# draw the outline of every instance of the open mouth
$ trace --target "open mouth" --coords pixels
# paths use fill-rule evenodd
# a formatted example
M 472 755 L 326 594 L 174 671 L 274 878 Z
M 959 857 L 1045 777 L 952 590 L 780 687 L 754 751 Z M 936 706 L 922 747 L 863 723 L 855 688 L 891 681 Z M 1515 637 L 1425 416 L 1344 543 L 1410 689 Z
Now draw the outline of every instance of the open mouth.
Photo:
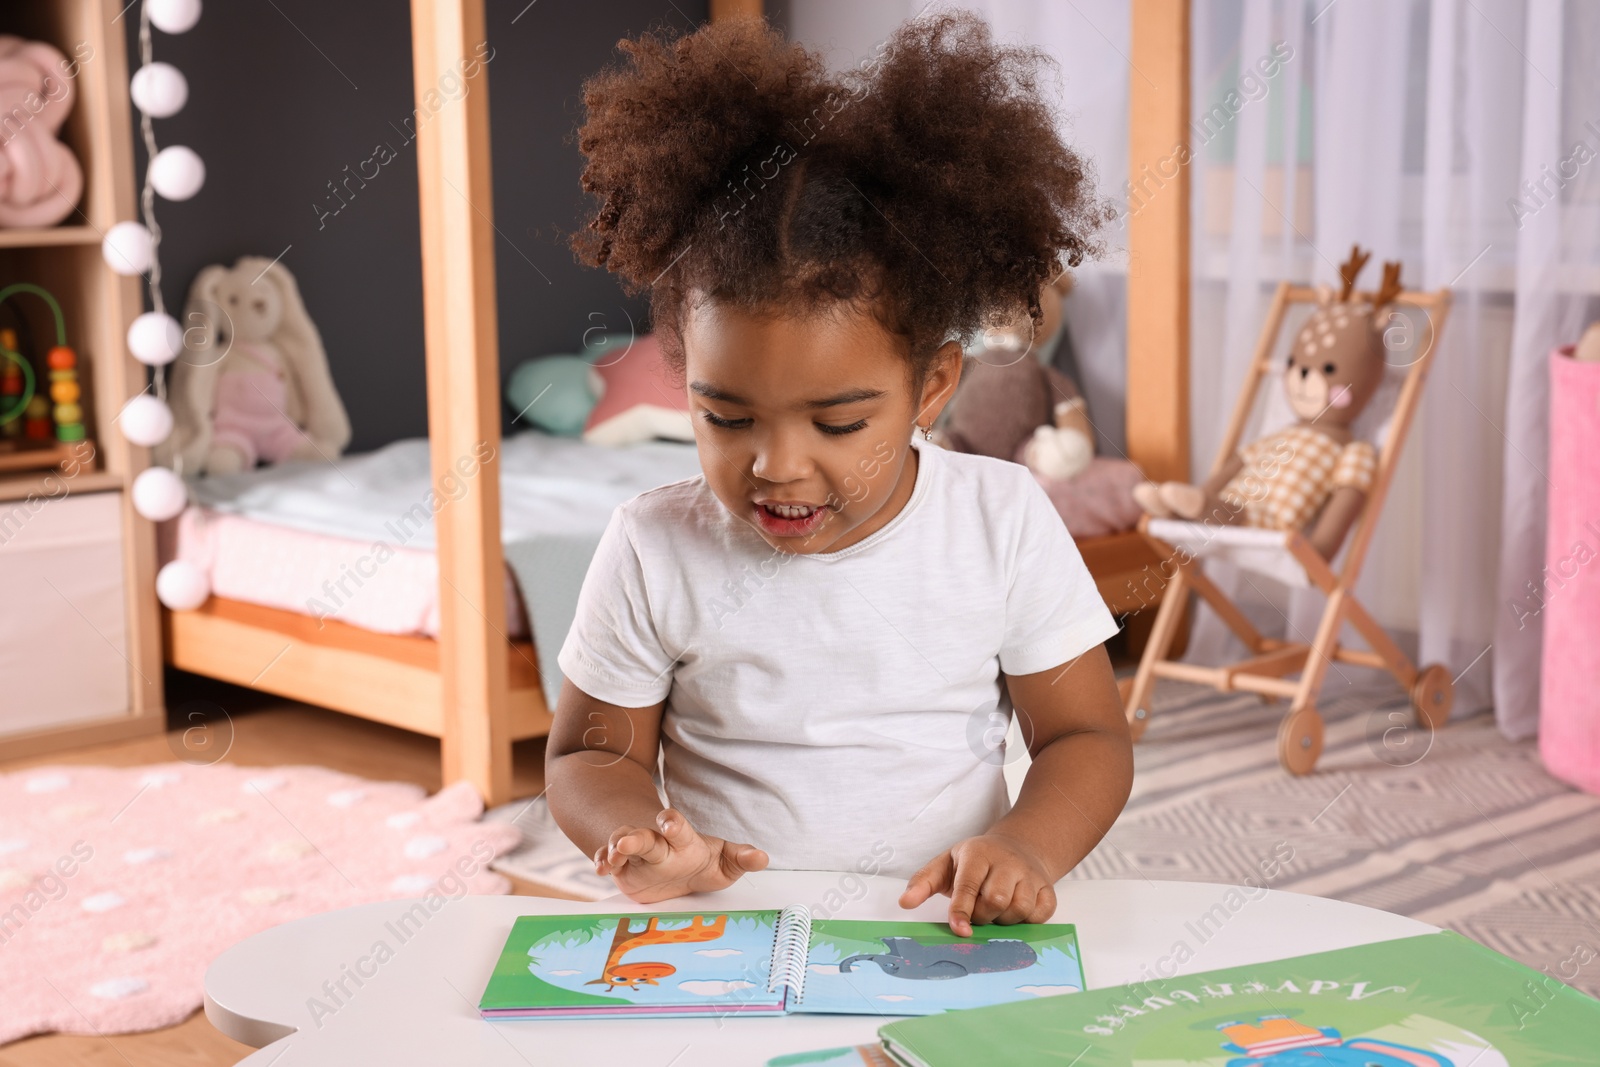
M 797 537 L 804 536 L 816 530 L 831 512 L 827 506 L 798 503 L 765 501 L 754 503 L 753 508 L 758 526 L 769 535 L 781 537 Z

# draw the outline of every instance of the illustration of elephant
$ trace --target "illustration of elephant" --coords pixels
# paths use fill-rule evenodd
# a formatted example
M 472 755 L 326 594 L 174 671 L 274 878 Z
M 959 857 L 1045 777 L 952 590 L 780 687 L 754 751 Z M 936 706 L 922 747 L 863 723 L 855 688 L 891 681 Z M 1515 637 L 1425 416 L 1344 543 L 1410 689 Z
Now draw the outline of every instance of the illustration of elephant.
M 840 973 L 851 973 L 853 964 L 864 961 L 876 962 L 884 973 L 898 978 L 922 980 L 946 980 L 964 977 L 969 974 L 1002 972 L 1022 969 L 1037 963 L 1037 956 L 1031 945 L 1016 939 L 997 939 L 986 942 L 969 941 L 925 946 L 912 937 L 881 937 L 888 949 L 886 953 L 853 955 L 839 962 Z

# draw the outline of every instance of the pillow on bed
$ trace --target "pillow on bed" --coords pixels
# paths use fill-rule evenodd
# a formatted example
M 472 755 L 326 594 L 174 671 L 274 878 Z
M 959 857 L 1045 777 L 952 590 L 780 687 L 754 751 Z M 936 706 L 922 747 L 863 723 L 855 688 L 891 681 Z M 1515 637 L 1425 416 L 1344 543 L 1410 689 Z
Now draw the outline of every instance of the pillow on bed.
M 600 352 L 591 360 L 605 388 L 585 425 L 583 439 L 590 444 L 621 446 L 656 439 L 693 441 L 693 431 L 685 390 L 672 384 L 659 345 L 653 335 L 646 335 Z

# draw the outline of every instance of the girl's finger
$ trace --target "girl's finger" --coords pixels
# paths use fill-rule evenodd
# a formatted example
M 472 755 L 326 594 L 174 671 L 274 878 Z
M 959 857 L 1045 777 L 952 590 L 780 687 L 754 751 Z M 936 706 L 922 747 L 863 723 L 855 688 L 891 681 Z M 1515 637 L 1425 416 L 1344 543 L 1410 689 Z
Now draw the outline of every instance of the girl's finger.
M 1006 914 L 1017 894 L 1017 879 L 1003 867 L 994 867 L 989 870 L 978 892 L 972 918 L 978 924 L 992 923 Z
M 1025 921 L 1037 923 L 1047 923 L 1052 921 L 1058 908 L 1058 900 L 1054 886 L 1046 883 L 1040 890 L 1037 897 L 1032 916 Z
M 971 936 L 973 915 L 978 903 L 978 897 L 990 869 L 988 862 L 968 852 L 956 862 L 951 878 L 951 903 L 948 914 L 950 927 L 953 933 L 965 937 Z
M 659 863 L 669 855 L 671 850 L 663 836 L 651 830 L 645 829 L 635 829 L 613 843 L 609 858 L 614 863 L 636 860 L 648 864 Z
M 1037 884 L 1025 878 L 1016 885 L 1011 902 L 993 921 L 998 924 L 1006 925 L 1039 921 L 1033 918 L 1037 910 L 1037 903 L 1041 890 Z
M 720 876 L 728 885 L 737 880 L 745 873 L 764 869 L 769 862 L 769 857 L 764 851 L 750 844 L 723 841 L 716 855 L 717 867 Z
M 675 809 L 668 807 L 657 814 L 656 825 L 668 845 L 673 849 L 680 849 L 691 846 L 700 837 L 684 816 Z
M 745 869 L 749 871 L 756 871 L 765 869 L 770 862 L 770 856 L 766 851 L 755 846 L 749 846 L 741 855 L 741 862 L 745 864 Z
M 602 873 L 613 876 L 626 865 L 628 856 L 618 850 L 620 843 L 627 839 L 635 830 L 631 827 L 623 827 L 614 831 L 606 844 L 601 847 L 599 854 L 599 860 L 604 869 Z
M 924 866 L 911 877 L 899 900 L 900 907 L 908 909 L 916 907 L 937 893 L 947 892 L 953 865 L 952 854 L 948 850 Z

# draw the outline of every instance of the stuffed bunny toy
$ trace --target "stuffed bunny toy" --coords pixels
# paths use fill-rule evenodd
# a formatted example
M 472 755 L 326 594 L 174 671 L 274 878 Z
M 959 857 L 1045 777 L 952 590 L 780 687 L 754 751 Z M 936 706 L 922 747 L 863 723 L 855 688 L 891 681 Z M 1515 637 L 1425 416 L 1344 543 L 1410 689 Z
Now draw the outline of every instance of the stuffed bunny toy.
M 986 331 L 982 349 L 964 364 L 960 384 L 935 439 L 947 449 L 1019 461 L 1044 478 L 1069 479 L 1088 466 L 1094 455 L 1093 436 L 1085 403 L 1073 381 L 1038 358 L 1050 352 L 1064 325 L 1062 301 L 1071 287 L 1070 276 L 1064 274 L 1040 293 L 1043 319 L 1037 332 L 1026 318 L 1014 327 Z
M 352 434 L 347 415 L 332 380 L 320 336 L 307 313 L 292 274 L 280 263 L 256 256 L 244 256 L 230 268 L 215 264 L 202 269 L 193 281 L 184 315 L 185 351 L 174 367 L 171 390 L 176 427 L 167 447 L 183 473 L 225 474 L 287 460 L 332 460 L 346 447 Z
M 1340 268 L 1343 285 L 1338 295 L 1328 286 L 1320 287 L 1318 305 L 1293 342 L 1282 379 L 1288 404 L 1298 420 L 1285 429 L 1241 448 L 1204 485 L 1142 483 L 1133 490 L 1136 501 L 1150 516 L 1282 530 L 1304 530 L 1313 549 L 1330 560 L 1360 513 L 1376 471 L 1376 451 L 1370 443 L 1354 438 L 1350 427 L 1381 383 L 1386 370 L 1380 311 L 1400 293 L 1400 263 L 1385 263 L 1381 288 L 1368 300 L 1354 300 L 1354 281 L 1370 255 L 1353 247 L 1350 260 Z

